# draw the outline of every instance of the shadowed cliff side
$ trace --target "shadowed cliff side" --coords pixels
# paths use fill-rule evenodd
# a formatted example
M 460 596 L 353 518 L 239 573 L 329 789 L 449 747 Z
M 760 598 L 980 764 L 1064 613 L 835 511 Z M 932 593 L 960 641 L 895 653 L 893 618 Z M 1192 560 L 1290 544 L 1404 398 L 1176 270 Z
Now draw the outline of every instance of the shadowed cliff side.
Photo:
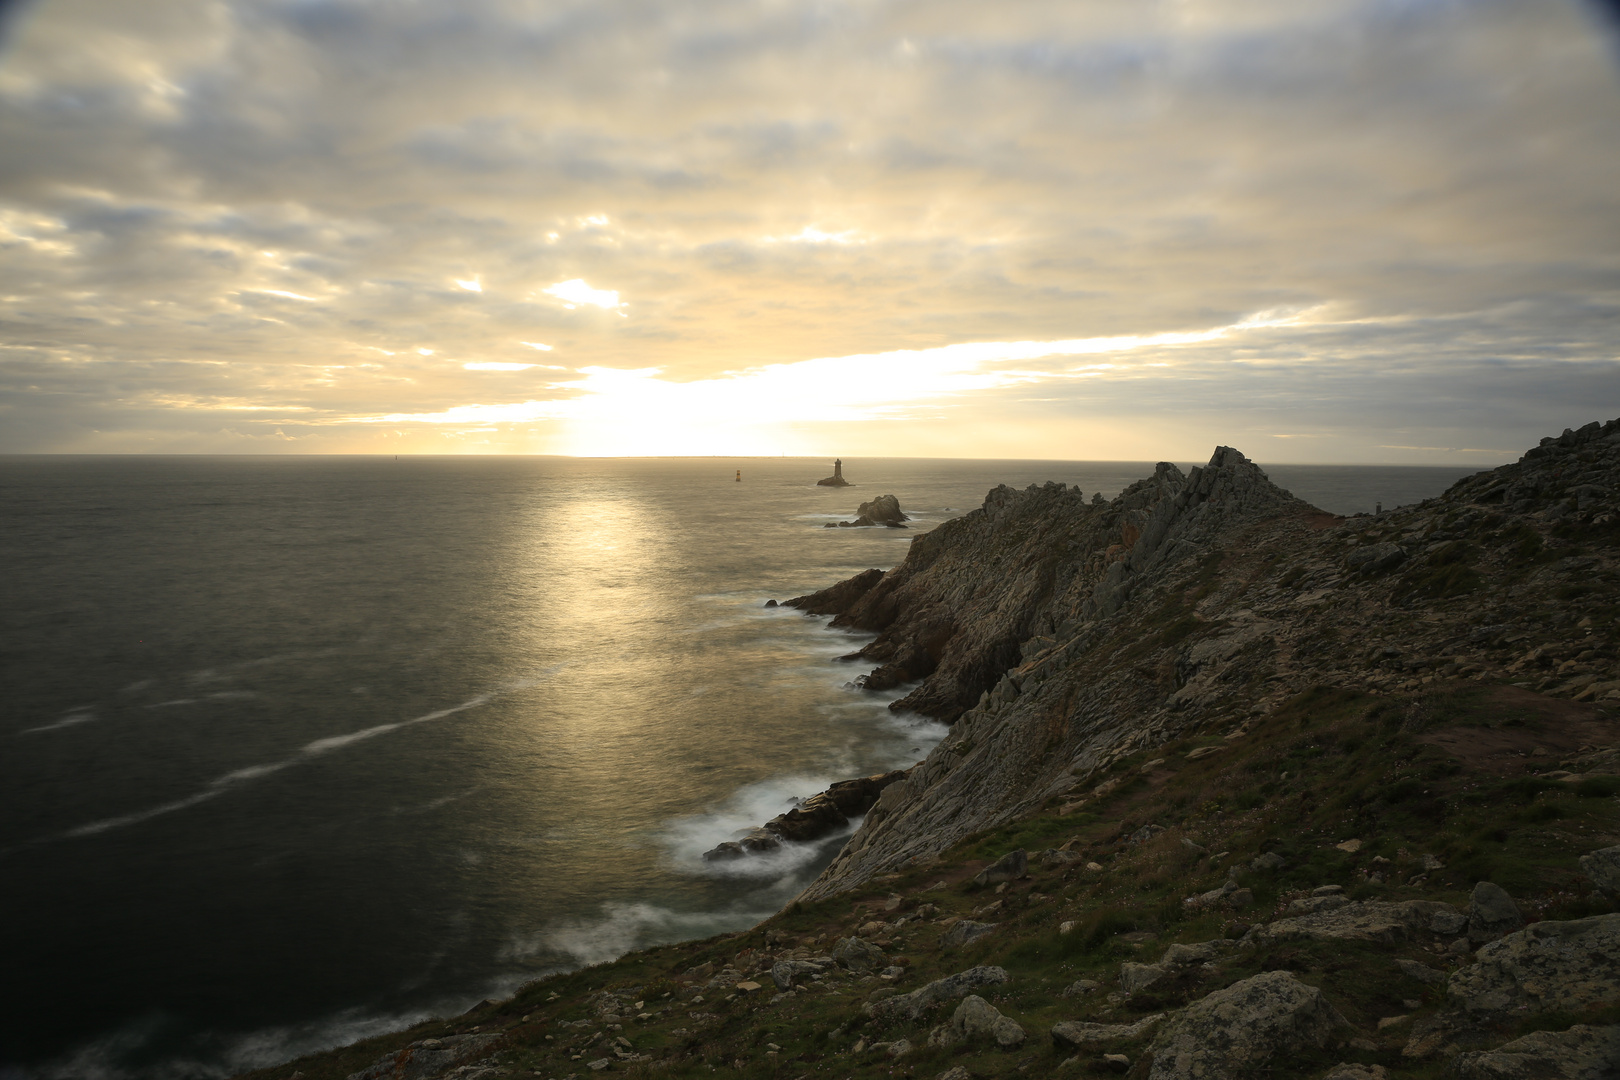
M 1462 481 L 1442 498 L 1346 523 L 1290 496 L 1238 452 L 1225 447 L 1187 477 L 1167 463 L 1105 505 L 1058 486 L 991 492 L 983 508 L 914 541 L 904 564 L 791 603 L 880 635 L 855 656 L 879 663 L 864 684 L 877 689 L 920 678 L 922 684 L 895 705 L 954 722 L 948 737 L 902 781 L 887 788 L 848 845 L 802 898 L 816 899 L 934 856 L 967 835 L 1011 821 L 1058 797 L 1080 800 L 1091 776 L 1132 752 L 1214 724 L 1236 730 L 1283 698 L 1324 680 L 1376 690 L 1393 682 L 1378 668 L 1418 648 L 1447 651 L 1445 667 L 1471 667 L 1478 678 L 1511 678 L 1469 634 L 1512 619 L 1514 597 L 1576 586 L 1535 580 L 1546 529 L 1614 529 L 1613 480 L 1620 467 L 1620 420 L 1547 440 L 1518 463 Z M 1362 635 L 1347 650 L 1342 633 Z

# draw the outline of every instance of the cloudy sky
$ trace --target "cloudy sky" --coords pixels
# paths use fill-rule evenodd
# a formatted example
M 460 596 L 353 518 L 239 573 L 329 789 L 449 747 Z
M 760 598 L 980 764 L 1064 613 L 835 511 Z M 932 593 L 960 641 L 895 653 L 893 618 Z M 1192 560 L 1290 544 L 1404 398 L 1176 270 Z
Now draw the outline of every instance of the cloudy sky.
M 7 7 L 0 39 L 0 452 L 808 454 L 1195 460 L 1221 442 L 1272 462 L 1502 462 L 1547 433 L 1620 413 L 1620 43 L 1602 5 L 1568 0 L 191 0 L 43 0 Z

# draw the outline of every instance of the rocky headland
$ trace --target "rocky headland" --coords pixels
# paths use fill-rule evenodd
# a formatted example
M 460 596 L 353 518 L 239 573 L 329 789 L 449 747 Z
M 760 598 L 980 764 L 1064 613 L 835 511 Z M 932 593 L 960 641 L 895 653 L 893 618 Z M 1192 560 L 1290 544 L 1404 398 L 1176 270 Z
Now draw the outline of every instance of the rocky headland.
M 1599 1078 L 1620 1075 L 1620 420 L 1585 425 L 1415 506 L 1343 519 L 1296 500 L 1230 447 L 1186 475 L 1167 464 L 1109 501 L 1057 485 L 991 491 L 980 509 L 914 539 L 899 567 L 867 572 L 791 603 L 877 636 L 850 659 L 868 665 L 867 687 L 912 687 L 896 705 L 950 722 L 950 734 L 922 763 L 884 781 L 860 826 L 824 873 L 785 910 L 751 931 L 651 950 L 531 985 L 510 1000 L 261 1073 L 266 1078 L 584 1077 L 599 1071 L 638 1077 L 992 1077 L 1125 1075 L 1142 1078 Z M 791 813 L 854 818 L 826 792 Z

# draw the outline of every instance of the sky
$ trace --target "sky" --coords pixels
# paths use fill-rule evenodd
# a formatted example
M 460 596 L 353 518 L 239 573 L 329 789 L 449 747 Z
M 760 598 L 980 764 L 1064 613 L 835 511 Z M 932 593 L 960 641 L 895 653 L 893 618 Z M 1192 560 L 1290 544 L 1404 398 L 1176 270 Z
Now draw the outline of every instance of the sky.
M 39 0 L 5 5 L 0 30 L 0 453 L 465 453 L 884 456 L 1191 461 L 1229 444 L 1262 462 L 1500 464 L 1561 429 L 1620 415 L 1620 36 L 1609 5 L 1552 0 L 240 0 Z

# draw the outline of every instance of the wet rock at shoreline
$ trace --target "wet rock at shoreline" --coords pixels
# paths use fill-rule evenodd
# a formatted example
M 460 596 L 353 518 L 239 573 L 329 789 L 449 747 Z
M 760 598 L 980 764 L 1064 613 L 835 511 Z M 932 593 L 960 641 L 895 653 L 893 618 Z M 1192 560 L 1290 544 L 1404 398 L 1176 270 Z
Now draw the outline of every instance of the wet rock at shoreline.
M 727 841 L 704 853 L 704 861 L 726 861 L 778 850 L 784 841 L 803 843 L 821 839 L 849 825 L 851 819 L 867 812 L 888 785 L 905 777 L 903 769 L 888 773 L 838 782 L 736 841 Z

